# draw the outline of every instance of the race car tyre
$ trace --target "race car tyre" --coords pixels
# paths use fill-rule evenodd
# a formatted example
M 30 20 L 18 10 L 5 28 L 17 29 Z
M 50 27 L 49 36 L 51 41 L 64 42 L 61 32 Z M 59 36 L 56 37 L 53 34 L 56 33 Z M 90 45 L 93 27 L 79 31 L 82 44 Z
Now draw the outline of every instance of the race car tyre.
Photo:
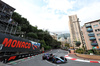
M 45 60 L 44 56 L 43 58 L 42 56 L 42 60 Z
M 67 61 L 66 57 L 65 60 L 66 61 Z

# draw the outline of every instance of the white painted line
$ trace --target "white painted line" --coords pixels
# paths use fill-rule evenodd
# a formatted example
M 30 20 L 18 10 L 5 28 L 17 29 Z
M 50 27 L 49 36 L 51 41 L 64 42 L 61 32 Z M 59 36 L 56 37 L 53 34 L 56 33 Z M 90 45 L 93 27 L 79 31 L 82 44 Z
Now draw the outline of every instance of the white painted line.
M 100 61 L 98 61 L 99 62 L 100 64 Z
M 85 62 L 91 62 L 87 60 L 76 59 L 78 60 L 74 60 L 76 61 Z
M 69 55 L 64 55 L 67 56 Z
M 77 59 L 73 61 L 85 62 L 92 63 L 91 61 L 87 60 L 80 59 Z M 71 60 L 72 59 L 74 58 L 67 56 L 69 55 L 64 55 L 68 57 L 64 57 Z M 100 63 L 100 61 L 96 61 L 99 63 Z M 94 62 L 96 63 L 95 60 Z
M 72 59 L 72 57 L 65 57 L 68 59 Z

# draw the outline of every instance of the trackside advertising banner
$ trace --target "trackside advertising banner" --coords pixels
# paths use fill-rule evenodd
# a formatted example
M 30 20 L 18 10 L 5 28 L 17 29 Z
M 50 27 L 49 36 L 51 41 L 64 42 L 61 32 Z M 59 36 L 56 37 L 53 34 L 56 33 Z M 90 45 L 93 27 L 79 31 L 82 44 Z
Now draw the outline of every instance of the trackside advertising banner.
M 13 52 L 26 51 L 35 51 L 39 49 L 40 47 L 40 43 L 33 42 L 22 38 L 16 37 L 11 35 L 0 33 L 0 51 L 9 52 Z

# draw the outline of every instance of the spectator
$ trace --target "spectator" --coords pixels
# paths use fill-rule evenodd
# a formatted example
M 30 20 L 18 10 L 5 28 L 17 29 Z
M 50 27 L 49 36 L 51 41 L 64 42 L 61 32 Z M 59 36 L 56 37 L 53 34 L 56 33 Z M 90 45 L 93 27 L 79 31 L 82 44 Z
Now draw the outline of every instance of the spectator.
M 12 21 L 11 17 L 8 21 L 8 23 L 11 23 Z

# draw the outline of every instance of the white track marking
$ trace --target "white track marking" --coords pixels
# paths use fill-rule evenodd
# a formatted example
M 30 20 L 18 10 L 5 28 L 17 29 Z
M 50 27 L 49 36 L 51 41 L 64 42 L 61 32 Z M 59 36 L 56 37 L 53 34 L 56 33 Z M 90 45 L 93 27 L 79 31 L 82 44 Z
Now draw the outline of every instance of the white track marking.
M 85 62 L 91 62 L 87 60 L 76 59 L 78 60 L 74 60 L 76 61 Z
M 95 63 L 95 61 L 93 62 L 89 61 L 89 60 L 77 59 L 73 61 L 85 62 L 91 63 Z M 67 56 L 69 55 L 64 55 L 68 57 L 64 57 L 68 59 L 72 59 L 74 58 Z M 99 63 L 100 63 L 100 61 L 96 61 Z
M 100 61 L 98 61 L 99 62 L 100 64 Z
M 65 57 L 68 59 L 72 59 L 72 57 Z

